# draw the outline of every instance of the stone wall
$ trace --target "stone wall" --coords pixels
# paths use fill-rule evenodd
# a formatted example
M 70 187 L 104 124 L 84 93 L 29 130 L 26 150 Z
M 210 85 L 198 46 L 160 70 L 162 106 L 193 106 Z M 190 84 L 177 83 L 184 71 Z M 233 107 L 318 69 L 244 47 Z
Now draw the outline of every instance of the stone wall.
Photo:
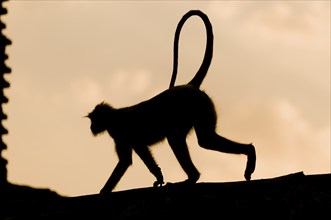
M 7 129 L 3 126 L 3 120 L 7 119 L 7 115 L 3 112 L 3 104 L 7 103 L 8 101 L 7 97 L 5 95 L 4 90 L 10 86 L 10 84 L 6 81 L 5 76 L 7 74 L 11 72 L 11 69 L 7 66 L 5 62 L 8 58 L 8 56 L 6 53 L 6 47 L 11 44 L 11 41 L 5 36 L 3 32 L 6 27 L 7 26 L 3 23 L 2 18 L 6 13 L 7 15 L 7 10 L 3 4 L 7 1 L 5 0 L 6 1 L 1 1 L 0 12 L 0 28 L 1 32 L 0 37 L 0 69 L 1 73 L 0 78 L 0 186 L 4 186 L 3 185 L 8 183 L 7 178 L 7 168 L 6 170 L 7 161 L 4 157 L 3 159 L 2 153 L 7 147 L 3 140 L 3 136 L 7 134 L 9 134 L 8 133 Z

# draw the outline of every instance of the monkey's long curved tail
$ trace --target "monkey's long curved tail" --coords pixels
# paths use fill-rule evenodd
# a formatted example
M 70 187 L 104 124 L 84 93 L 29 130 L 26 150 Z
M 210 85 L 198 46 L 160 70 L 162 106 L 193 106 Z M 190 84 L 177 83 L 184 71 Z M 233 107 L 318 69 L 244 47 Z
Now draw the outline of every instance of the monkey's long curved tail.
M 198 88 L 199 88 L 208 71 L 209 67 L 210 66 L 213 54 L 213 33 L 212 26 L 207 15 L 202 12 L 199 10 L 191 10 L 185 14 L 179 22 L 176 29 L 174 41 L 174 54 L 173 67 L 173 71 L 170 83 L 169 88 L 174 87 L 175 81 L 177 76 L 178 62 L 178 45 L 180 33 L 183 26 L 187 19 L 195 15 L 200 17 L 204 23 L 206 28 L 206 36 L 207 34 L 206 43 L 206 48 L 204 58 L 202 63 L 198 71 L 194 77 L 188 84 L 192 85 Z

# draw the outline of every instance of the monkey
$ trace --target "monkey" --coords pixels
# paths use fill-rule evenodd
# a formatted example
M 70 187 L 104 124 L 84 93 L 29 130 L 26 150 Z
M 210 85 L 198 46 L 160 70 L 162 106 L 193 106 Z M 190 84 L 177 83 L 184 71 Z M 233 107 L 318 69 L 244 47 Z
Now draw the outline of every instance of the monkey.
M 186 141 L 187 135 L 194 129 L 200 147 L 207 149 L 225 153 L 238 154 L 243 154 L 247 156 L 246 166 L 244 176 L 247 181 L 250 181 L 251 176 L 255 169 L 256 157 L 255 147 L 251 144 L 245 144 L 236 142 L 221 136 L 216 133 L 217 115 L 214 104 L 210 97 L 203 91 L 199 89 L 202 82 L 206 75 L 211 62 L 213 49 L 213 33 L 211 24 L 207 16 L 199 10 L 191 10 L 184 15 L 177 26 L 174 43 L 174 67 L 170 84 L 168 89 L 147 100 L 131 106 L 120 108 L 115 108 L 106 102 L 102 102 L 95 107 L 87 116 L 91 121 L 90 130 L 94 136 L 107 132 L 114 141 L 116 150 L 118 157 L 118 162 L 110 176 L 101 190 L 99 194 L 104 194 L 112 191 L 116 186 L 130 165 L 132 165 L 132 155 L 133 151 L 138 155 L 151 173 L 155 176 L 156 180 L 153 184 L 154 187 L 161 187 L 164 183 L 164 178 L 160 168 L 153 157 L 149 148 L 157 143 L 167 139 L 168 142 L 176 158 L 188 177 L 182 184 L 194 184 L 200 179 L 200 173 L 193 163 L 191 159 Z M 206 47 L 204 59 L 197 73 L 189 83 L 182 85 L 174 86 L 177 73 L 178 45 L 179 34 L 182 27 L 187 19 L 194 15 L 198 16 L 204 21 L 206 29 L 207 37 Z

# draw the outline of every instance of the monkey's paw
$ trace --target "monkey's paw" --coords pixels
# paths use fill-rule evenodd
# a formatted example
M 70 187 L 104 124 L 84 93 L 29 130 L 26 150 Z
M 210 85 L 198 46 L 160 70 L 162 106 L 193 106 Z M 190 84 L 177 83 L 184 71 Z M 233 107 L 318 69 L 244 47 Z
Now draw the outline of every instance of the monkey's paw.
M 165 183 L 162 181 L 156 181 L 153 183 L 153 187 L 163 187 L 161 186 Z

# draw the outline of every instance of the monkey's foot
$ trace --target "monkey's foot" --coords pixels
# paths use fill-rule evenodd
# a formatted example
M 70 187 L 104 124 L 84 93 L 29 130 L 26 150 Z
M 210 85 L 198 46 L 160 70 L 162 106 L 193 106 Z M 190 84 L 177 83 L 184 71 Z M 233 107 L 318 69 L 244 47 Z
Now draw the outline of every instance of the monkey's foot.
M 153 187 L 163 187 L 161 186 L 165 183 L 162 181 L 156 181 L 153 183 Z
M 254 146 L 251 143 L 250 147 L 249 152 L 247 156 L 248 157 L 247 160 L 246 168 L 245 173 L 244 175 L 246 180 L 249 181 L 250 181 L 251 177 L 251 174 L 254 172 L 256 163 L 256 154 Z
M 196 183 L 198 179 L 194 178 L 195 179 L 188 179 L 184 181 L 178 183 L 181 184 L 188 185 L 192 185 L 196 184 Z
M 187 179 L 187 180 L 179 182 L 167 182 L 166 187 L 175 187 L 186 188 L 192 186 L 196 184 L 196 181 L 193 181 L 189 179 Z
M 99 194 L 101 195 L 105 195 L 110 193 L 112 191 L 105 188 L 104 188 L 102 189 L 101 189 Z

